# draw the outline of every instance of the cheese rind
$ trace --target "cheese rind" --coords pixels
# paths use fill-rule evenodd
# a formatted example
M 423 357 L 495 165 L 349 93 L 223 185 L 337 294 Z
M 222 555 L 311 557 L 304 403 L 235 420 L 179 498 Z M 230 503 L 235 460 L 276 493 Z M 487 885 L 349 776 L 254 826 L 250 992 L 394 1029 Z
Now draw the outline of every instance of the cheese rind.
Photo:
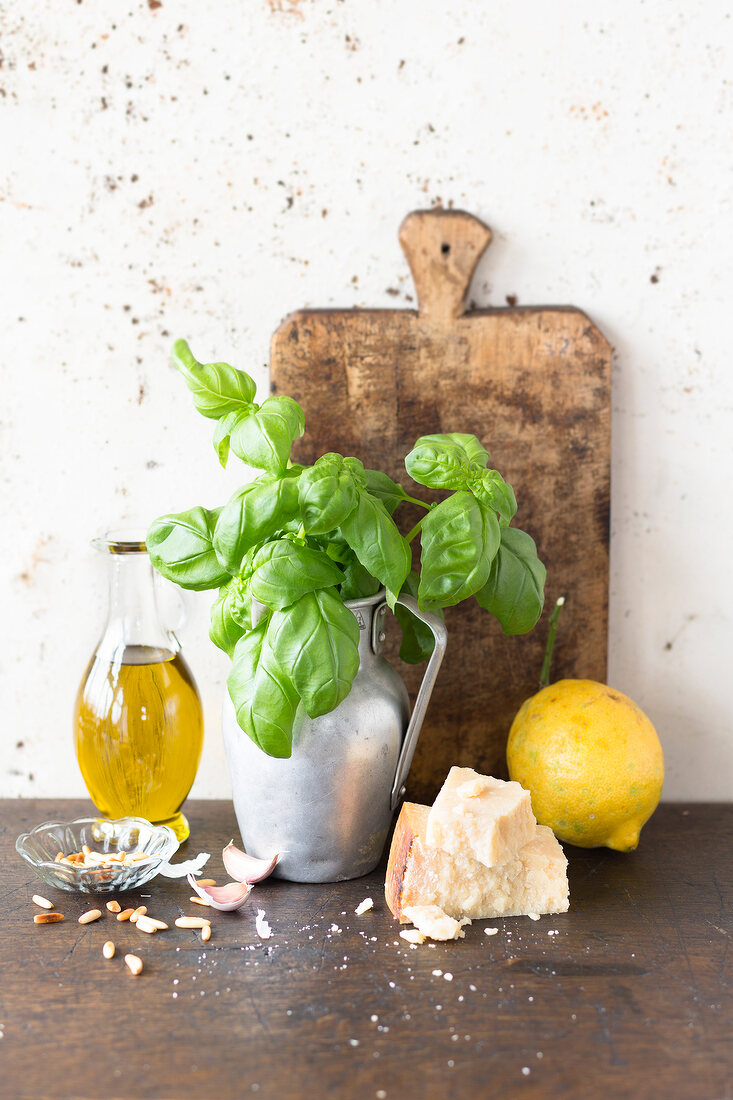
M 404 803 L 395 830 L 388 863 L 385 895 L 390 911 L 404 924 L 411 918 L 405 912 L 415 906 L 434 905 L 456 920 L 465 917 L 476 919 L 521 915 L 566 912 L 569 906 L 569 894 L 566 870 L 567 860 L 551 829 L 536 825 L 533 839 L 501 867 L 489 868 L 466 854 L 451 855 L 442 849 L 430 847 L 426 841 L 429 808 L 411 803 Z
M 429 845 L 455 855 L 470 853 L 479 862 L 490 868 L 503 865 L 535 837 L 536 820 L 532 811 L 530 794 L 516 782 L 507 782 L 479 774 L 469 768 L 452 767 L 429 813 L 426 841 Z

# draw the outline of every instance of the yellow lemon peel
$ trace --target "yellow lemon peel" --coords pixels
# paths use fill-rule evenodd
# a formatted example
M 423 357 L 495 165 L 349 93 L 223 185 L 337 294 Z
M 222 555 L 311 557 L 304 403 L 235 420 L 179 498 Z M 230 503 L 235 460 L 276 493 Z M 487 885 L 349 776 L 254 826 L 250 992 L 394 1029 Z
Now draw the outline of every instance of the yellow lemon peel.
M 640 708 L 623 693 L 597 681 L 568 679 L 549 684 L 522 705 L 512 725 L 507 746 L 509 776 L 531 792 L 533 810 L 539 823 L 550 827 L 560 840 L 582 847 L 605 846 L 622 852 L 636 849 L 641 829 L 658 805 L 664 780 L 664 762 L 662 748 L 653 725 Z

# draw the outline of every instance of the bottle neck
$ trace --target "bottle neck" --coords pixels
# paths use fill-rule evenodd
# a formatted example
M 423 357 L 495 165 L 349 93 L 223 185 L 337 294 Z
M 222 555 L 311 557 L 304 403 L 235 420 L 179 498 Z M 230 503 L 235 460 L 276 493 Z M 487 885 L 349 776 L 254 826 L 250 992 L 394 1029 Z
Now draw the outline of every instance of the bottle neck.
M 135 651 L 158 650 L 168 654 L 177 651 L 179 647 L 174 635 L 161 624 L 157 606 L 152 567 L 147 553 L 109 554 L 109 602 L 106 626 L 97 651 L 99 655 L 108 655 L 125 650 Z

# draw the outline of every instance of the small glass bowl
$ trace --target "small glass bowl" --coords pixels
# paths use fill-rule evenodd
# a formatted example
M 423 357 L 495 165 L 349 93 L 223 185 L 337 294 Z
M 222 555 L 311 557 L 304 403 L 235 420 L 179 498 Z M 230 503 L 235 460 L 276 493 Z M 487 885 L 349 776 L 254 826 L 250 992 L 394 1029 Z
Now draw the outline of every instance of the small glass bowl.
M 46 822 L 21 835 L 16 842 L 16 850 L 44 882 L 61 890 L 84 893 L 99 893 L 129 890 L 140 886 L 155 876 L 163 863 L 167 862 L 180 846 L 172 829 L 164 825 L 154 825 L 144 818 L 126 817 L 119 819 L 83 818 L 68 822 Z M 104 854 L 124 853 L 145 856 L 142 860 L 98 866 L 75 867 L 68 863 L 54 862 L 59 851 L 67 855 L 81 851 L 85 844 L 95 853 Z

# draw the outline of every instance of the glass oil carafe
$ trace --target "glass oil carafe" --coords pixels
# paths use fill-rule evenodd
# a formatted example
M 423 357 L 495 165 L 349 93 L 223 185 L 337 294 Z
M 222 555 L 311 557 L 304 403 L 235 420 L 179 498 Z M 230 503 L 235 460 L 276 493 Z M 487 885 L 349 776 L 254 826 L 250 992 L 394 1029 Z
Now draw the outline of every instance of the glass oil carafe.
M 112 818 L 132 815 L 170 826 L 180 841 L 189 837 L 189 823 L 180 810 L 195 778 L 203 742 L 203 718 L 199 694 L 174 633 L 160 623 L 152 567 L 143 540 L 112 533 L 92 544 L 109 556 L 109 608 L 104 632 L 84 675 L 77 694 L 74 713 L 74 734 L 78 763 L 91 799 L 102 815 Z

